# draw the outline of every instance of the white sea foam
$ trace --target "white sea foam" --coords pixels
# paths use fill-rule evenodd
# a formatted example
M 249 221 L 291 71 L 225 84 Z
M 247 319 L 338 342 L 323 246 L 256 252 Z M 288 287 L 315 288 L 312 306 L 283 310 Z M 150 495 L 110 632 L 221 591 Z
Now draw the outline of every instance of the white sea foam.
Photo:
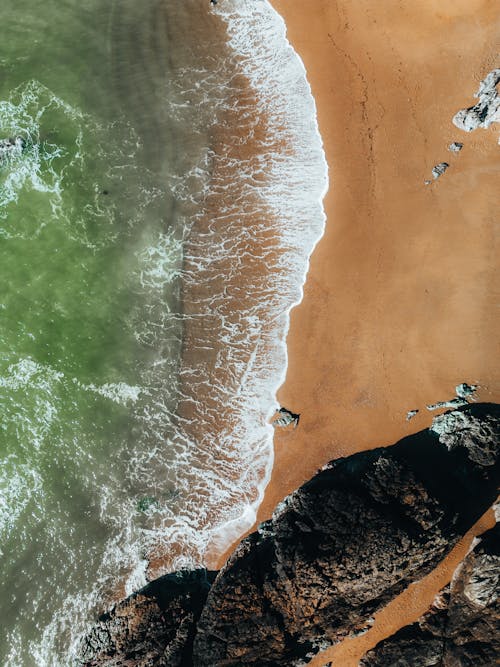
M 81 388 L 90 391 L 92 391 L 117 403 L 124 405 L 126 405 L 130 402 L 136 403 L 143 389 L 138 386 L 131 386 L 124 382 L 118 382 L 116 383 L 106 383 L 101 385 L 89 384 L 85 385 L 85 384 L 78 383 Z
M 248 159 L 228 158 L 208 150 L 185 176 L 186 182 L 195 176 L 199 181 L 204 200 L 216 195 L 218 210 L 211 210 L 207 229 L 196 229 L 196 223 L 207 215 L 204 210 L 185 221 L 185 229 L 193 230 L 187 248 L 196 236 L 197 252 L 186 257 L 189 268 L 180 269 L 179 256 L 187 236 L 163 235 L 141 252 L 141 286 L 150 293 L 159 293 L 180 276 L 194 294 L 204 285 L 217 284 L 219 266 L 243 283 L 242 289 L 255 292 L 257 299 L 249 311 L 238 311 L 238 304 L 224 290 L 208 289 L 188 316 L 187 329 L 195 332 L 189 343 L 199 352 L 198 362 L 182 364 L 179 402 L 192 407 L 196 417 L 186 418 L 175 410 L 173 351 L 157 358 L 144 378 L 148 399 L 137 404 L 137 417 L 142 429 L 142 447 L 130 453 L 127 479 L 145 489 L 155 501 L 152 523 L 142 529 L 142 548 L 147 552 L 164 553 L 167 570 L 203 565 L 209 546 L 221 551 L 253 523 L 272 469 L 273 455 L 271 417 L 278 406 L 275 395 L 285 376 L 287 361 L 285 341 L 291 309 L 300 301 L 310 254 L 324 231 L 325 217 L 322 201 L 327 188 L 327 167 L 317 126 L 315 106 L 302 63 L 287 41 L 284 22 L 266 1 L 227 0 L 216 10 L 227 24 L 233 61 L 212 70 L 199 69 L 200 84 L 182 93 L 191 96 L 191 107 L 210 102 L 225 115 L 236 72 L 243 72 L 258 95 L 238 111 L 257 127 L 261 121 L 270 124 L 257 154 Z M 238 247 L 257 232 L 262 238 L 262 257 L 270 256 L 267 276 L 237 275 L 251 258 L 240 256 Z M 152 341 L 169 322 L 180 318 L 159 298 L 162 311 L 138 329 L 142 341 Z M 191 188 L 178 179 L 174 187 L 178 199 L 191 199 Z M 215 178 L 212 171 L 221 162 L 230 182 Z M 227 127 L 227 141 L 241 141 L 237 127 Z M 221 346 L 212 365 L 204 362 L 214 351 L 214 334 Z M 172 111 L 180 113 L 183 105 L 173 101 Z M 265 222 L 252 228 L 261 212 Z
M 3 556 L 2 544 L 7 540 L 10 531 L 18 529 L 16 525 L 32 497 L 41 492 L 41 481 L 39 472 L 28 465 L 20 462 L 15 455 L 9 455 L 1 460 L 0 471 L 0 556 Z
M 233 363 L 234 386 L 226 388 L 226 397 L 239 419 L 218 445 L 225 454 L 236 451 L 234 465 L 242 468 L 235 489 L 220 491 L 217 500 L 224 505 L 229 500 L 233 505 L 228 518 L 213 526 L 210 536 L 212 542 L 220 551 L 252 524 L 270 476 L 273 458 L 272 447 L 273 430 L 268 422 L 278 406 L 274 395 L 285 378 L 287 364 L 286 337 L 291 309 L 300 302 L 311 252 L 324 231 L 325 215 L 322 202 L 328 186 L 327 165 L 317 124 L 315 105 L 302 62 L 286 39 L 286 28 L 283 21 L 266 0 L 227 0 L 215 10 L 226 20 L 232 50 L 236 55 L 237 63 L 257 93 L 257 107 L 250 110 L 258 125 L 260 116 L 270 123 L 269 135 L 286 147 L 286 152 L 263 146 L 258 162 L 233 164 L 235 173 L 248 183 L 247 192 L 253 196 L 258 188 L 263 211 L 269 208 L 278 224 L 273 230 L 282 250 L 277 264 L 269 266 L 270 287 L 264 283 L 262 298 L 268 301 L 259 313 L 243 313 L 240 319 L 228 325 L 221 316 L 221 337 L 235 354 L 227 354 L 220 364 Z M 235 245 L 229 242 L 210 249 L 210 258 L 219 257 L 237 269 Z M 262 325 L 274 323 L 273 332 L 262 339 Z M 238 347 L 241 343 L 251 349 L 250 355 L 238 355 Z M 242 209 L 240 235 L 245 236 L 245 215 Z M 208 310 L 214 309 L 217 299 L 213 299 Z M 222 209 L 217 214 L 223 216 L 230 211 Z M 235 204 L 244 208 L 245 202 L 240 200 Z M 234 468 L 229 475 L 234 484 Z M 203 270 L 203 260 L 196 267 Z M 258 214 L 254 207 L 250 216 Z M 232 227 L 227 235 L 237 231 Z
M 16 439 L 25 450 L 37 449 L 41 447 L 45 438 L 49 432 L 58 412 L 57 403 L 54 399 L 54 388 L 63 376 L 53 369 L 37 363 L 30 358 L 24 358 L 8 366 L 6 374 L 0 377 L 0 389 L 8 390 L 2 401 L 2 420 L 3 430 L 7 433 L 16 434 Z M 28 395 L 36 400 L 22 401 L 19 397 Z
M 25 148 L 3 164 L 0 173 L 0 218 L 7 218 L 9 205 L 18 201 L 19 194 L 24 187 L 38 192 L 48 194 L 51 198 L 51 206 L 56 207 L 61 194 L 61 179 L 53 165 L 54 161 L 64 153 L 60 147 L 47 141 L 41 141 L 40 134 L 41 120 L 46 113 L 56 108 L 60 110 L 76 121 L 78 117 L 77 111 L 56 96 L 40 82 L 33 80 L 15 89 L 8 100 L 0 101 L 0 127 L 3 135 L 21 137 L 25 143 Z M 4 224 L 0 229 L 1 235 L 5 238 L 23 235 L 23 230 L 13 229 Z
M 63 440 L 51 445 L 70 455 L 82 488 L 96 495 L 93 518 L 110 536 L 102 553 L 90 538 L 85 541 L 88 588 L 68 590 L 55 618 L 44 629 L 42 639 L 29 646 L 36 665 L 69 666 L 77 654 L 79 637 L 92 622 L 88 611 L 102 608 L 116 579 L 124 580 L 127 593 L 145 584 L 146 556 L 164 554 L 167 569 L 182 569 L 204 564 L 209 546 L 220 551 L 252 525 L 271 473 L 273 458 L 271 417 L 277 408 L 276 391 L 284 380 L 287 364 L 286 339 L 290 310 L 300 301 L 310 254 L 323 232 L 325 219 L 322 202 L 327 186 L 327 167 L 318 130 L 314 103 L 302 63 L 286 39 L 285 24 L 266 0 L 223 0 L 215 10 L 227 24 L 232 60 L 214 59 L 214 66 L 178 72 L 179 92 L 168 104 L 173 119 L 185 124 L 185 110 L 192 110 L 193 132 L 205 132 L 198 109 L 214 109 L 214 132 L 219 119 L 231 109 L 243 115 L 249 132 L 257 134 L 265 123 L 267 132 L 252 158 L 225 157 L 212 147 L 201 151 L 187 172 L 171 177 L 172 193 L 187 209 L 179 228 L 147 234 L 133 252 L 143 310 L 131 315 L 128 324 L 152 355 L 133 381 L 81 382 L 28 359 L 12 366 L 0 382 L 0 387 L 38 392 L 39 416 L 25 415 L 43 430 L 37 436 L 40 442 L 48 434 L 58 401 L 68 385 L 76 385 L 92 400 L 110 400 L 130 410 L 136 429 L 132 438 L 115 441 L 103 454 L 99 449 L 108 443 Z M 72 577 L 71 566 L 81 558 L 81 549 L 63 523 L 48 527 L 55 551 L 67 550 L 60 576 Z M 192 333 L 197 361 L 180 367 L 180 383 L 176 383 L 181 345 L 179 323 Z M 131 199 L 140 199 L 135 222 L 159 195 L 158 190 L 143 188 L 139 173 L 139 186 L 122 205 L 122 214 Z M 198 295 L 189 315 L 181 315 L 176 301 L 179 278 Z M 242 72 L 257 94 L 243 104 L 238 99 L 235 78 Z M 238 311 L 238 298 L 231 291 L 236 283 L 256 297 L 247 311 Z M 89 248 L 98 242 L 77 221 L 68 231 Z M 261 248 L 254 260 L 268 271 L 248 272 L 253 265 L 247 241 L 257 235 Z M 96 218 L 114 215 L 114 209 L 97 196 L 91 206 Z M 9 667 L 17 667 L 25 647 L 13 635 Z M 76 134 L 73 146 L 75 171 L 87 151 Z M 236 127 L 227 127 L 227 141 L 243 141 Z M 191 241 L 196 234 L 196 253 L 182 256 Z M 204 203 L 215 196 L 218 204 L 207 213 Z M 122 165 L 119 170 L 134 170 L 131 136 L 130 164 Z M 16 503 L 21 513 L 28 502 L 20 494 Z M 227 285 L 220 282 L 219 268 L 225 266 Z M 221 344 L 213 360 L 214 333 Z M 107 240 L 121 231 L 116 225 Z M 117 169 L 109 177 L 121 180 Z M 40 489 L 35 476 L 29 484 Z M 62 205 L 56 216 L 67 215 Z M 205 229 L 196 224 L 207 218 Z M 184 87 L 184 80 L 197 82 Z

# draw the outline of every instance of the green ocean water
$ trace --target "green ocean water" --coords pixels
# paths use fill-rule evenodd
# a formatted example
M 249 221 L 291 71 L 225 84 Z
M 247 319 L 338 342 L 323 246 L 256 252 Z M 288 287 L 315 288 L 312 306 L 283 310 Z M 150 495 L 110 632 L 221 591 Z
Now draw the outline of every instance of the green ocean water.
M 69 665 L 69 651 L 93 613 L 112 595 L 112 587 L 137 570 L 139 584 L 143 579 L 146 534 L 155 527 L 154 510 L 172 503 L 178 494 L 172 483 L 171 455 L 165 442 L 175 404 L 182 329 L 179 283 L 183 244 L 205 174 L 185 175 L 207 155 L 203 110 L 192 111 L 185 98 L 190 58 L 203 65 L 203 53 L 195 53 L 188 40 L 195 31 L 200 3 L 121 0 L 3 0 L 0 10 L 2 41 L 0 52 L 0 138 L 21 137 L 26 146 L 23 152 L 0 161 L 0 554 L 0 665 Z M 162 466 L 153 464 L 161 456 Z
M 285 38 L 285 25 L 266 0 L 221 0 L 215 8 L 206 0 L 2 0 L 0 56 L 0 629 L 0 666 L 5 667 L 66 667 L 79 664 L 82 638 L 98 615 L 118 598 L 143 586 L 150 562 L 153 576 L 169 571 L 202 566 L 214 551 L 221 553 L 252 524 L 273 466 L 271 417 L 277 406 L 276 393 L 286 370 L 285 338 L 290 310 L 300 299 L 309 255 L 324 229 L 323 197 L 327 171 L 304 67 Z M 25 148 L 2 156 L 2 139 L 22 139 Z

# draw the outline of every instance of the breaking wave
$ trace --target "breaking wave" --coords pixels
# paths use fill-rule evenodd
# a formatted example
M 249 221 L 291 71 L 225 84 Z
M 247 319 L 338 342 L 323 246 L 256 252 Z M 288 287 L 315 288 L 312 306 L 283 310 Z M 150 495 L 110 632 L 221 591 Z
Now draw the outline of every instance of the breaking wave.
M 60 348 L 67 359 L 63 369 L 57 359 L 38 360 L 33 353 L 7 349 L 1 358 L 0 399 L 4 406 L 4 441 L 18 444 L 2 453 L 0 528 L 4 549 L 29 552 L 34 562 L 58 563 L 45 577 L 53 596 L 43 589 L 41 572 L 32 572 L 24 585 L 30 590 L 30 619 L 41 631 L 28 640 L 21 627 L 10 632 L 6 667 L 27 664 L 65 666 L 77 660 L 79 641 L 97 611 L 124 592 L 128 594 L 159 573 L 205 564 L 253 524 L 274 462 L 270 419 L 278 406 L 275 395 L 287 370 L 286 339 L 290 310 L 300 301 L 310 255 L 326 224 L 322 202 L 327 186 L 327 169 L 317 125 L 315 106 L 302 63 L 287 41 L 284 22 L 266 0 L 224 0 L 212 12 L 214 35 L 204 33 L 203 55 L 173 66 L 162 123 L 168 122 L 179 147 L 167 168 L 145 164 L 143 147 L 156 143 L 134 123 L 98 122 L 35 80 L 17 88 L 0 108 L 8 122 L 2 124 L 3 134 L 23 137 L 31 148 L 0 171 L 0 233 L 5 240 L 34 241 L 51 225 L 61 231 L 77 265 L 85 251 L 91 269 L 78 276 L 81 290 L 60 300 L 61 313 L 73 312 L 76 298 L 82 322 L 98 319 L 87 340 L 113 327 L 119 332 L 106 340 L 107 361 L 90 373 L 75 356 L 84 349 L 62 339 Z M 161 32 L 165 26 L 152 11 L 134 44 L 156 44 L 162 54 Z M 95 288 L 89 272 L 116 265 L 116 276 L 127 288 L 122 291 L 104 280 Z M 37 209 L 15 224 L 13 212 L 25 193 L 38 193 Z M 137 100 L 137 118 L 143 113 L 144 97 L 139 79 L 125 96 Z M 162 59 L 148 52 L 148 76 L 158 79 Z M 121 140 L 116 152 L 107 138 L 114 132 Z M 71 332 L 76 341 L 81 334 L 77 320 Z M 73 182 L 80 182 L 78 198 L 70 191 Z M 99 288 L 101 313 L 92 297 Z M 25 337 L 40 335 L 26 325 Z M 46 128 L 64 127 L 64 136 Z

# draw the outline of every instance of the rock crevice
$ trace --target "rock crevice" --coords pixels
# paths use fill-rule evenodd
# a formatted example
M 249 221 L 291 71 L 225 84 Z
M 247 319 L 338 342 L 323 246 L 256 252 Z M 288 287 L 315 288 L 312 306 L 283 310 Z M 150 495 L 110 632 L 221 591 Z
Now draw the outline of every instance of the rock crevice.
M 140 614 L 132 624 L 122 623 L 122 614 L 142 612 L 145 590 L 131 597 L 100 620 L 85 647 L 83 665 L 193 665 L 197 667 L 291 667 L 307 664 L 316 653 L 347 637 L 367 631 L 371 617 L 410 584 L 428 574 L 496 499 L 500 473 L 498 452 L 500 436 L 500 408 L 495 404 L 473 404 L 439 417 L 442 421 L 391 446 L 361 453 L 329 463 L 308 482 L 278 505 L 272 518 L 243 540 L 210 586 L 198 576 L 191 592 L 180 585 L 160 605 L 158 596 L 144 608 L 153 631 L 149 634 Z M 127 662 L 137 639 L 144 658 L 142 662 Z M 473 585 L 470 594 L 478 596 Z

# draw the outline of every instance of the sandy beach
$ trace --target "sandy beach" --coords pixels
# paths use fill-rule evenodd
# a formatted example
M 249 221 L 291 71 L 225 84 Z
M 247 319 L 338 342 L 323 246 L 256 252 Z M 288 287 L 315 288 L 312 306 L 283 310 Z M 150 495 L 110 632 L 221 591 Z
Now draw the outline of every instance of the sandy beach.
M 298 429 L 276 430 L 274 471 L 258 519 L 268 518 L 277 502 L 331 459 L 393 442 L 430 424 L 433 415 L 424 406 L 454 397 L 454 386 L 464 381 L 481 385 L 479 400 L 499 401 L 498 366 L 496 264 L 494 225 L 499 179 L 498 126 L 465 134 L 450 122 L 457 110 L 472 105 L 479 82 L 494 66 L 500 38 L 500 13 L 495 0 L 450 0 L 445 2 L 394 0 L 353 3 L 346 0 L 316 0 L 312 3 L 273 0 L 273 5 L 286 21 L 289 39 L 304 62 L 318 109 L 318 119 L 330 172 L 330 188 L 325 199 L 327 229 L 312 257 L 302 303 L 293 310 L 287 343 L 289 355 L 287 378 L 278 395 L 281 405 L 301 415 Z M 439 584 L 432 577 L 420 593 L 430 599 L 454 568 L 443 566 Z M 433 165 L 445 161 L 451 165 L 442 177 L 428 185 Z M 461 152 L 454 155 L 447 147 L 453 140 L 465 144 Z M 405 421 L 408 410 L 420 410 L 410 422 Z M 342 667 L 358 663 L 345 655 Z M 398 607 L 399 618 L 404 624 L 406 615 Z

